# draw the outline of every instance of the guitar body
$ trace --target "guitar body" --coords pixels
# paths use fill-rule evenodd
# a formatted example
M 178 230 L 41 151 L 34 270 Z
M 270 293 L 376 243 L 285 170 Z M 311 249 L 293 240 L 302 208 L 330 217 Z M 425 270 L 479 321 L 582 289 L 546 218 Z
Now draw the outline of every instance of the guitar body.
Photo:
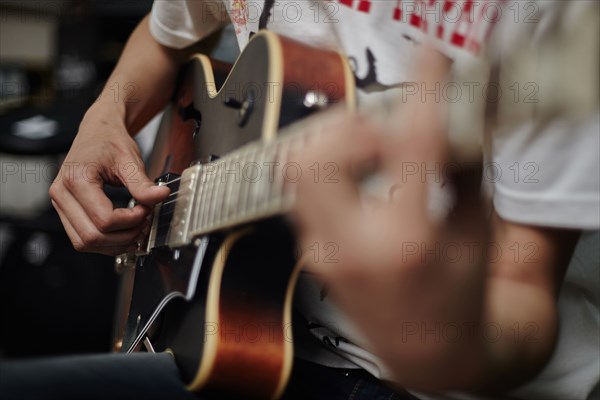
M 195 56 L 181 71 L 175 94 L 163 117 L 148 167 L 149 177 L 165 181 L 173 195 L 163 203 L 159 217 L 155 217 L 156 230 L 146 252 L 117 258 L 117 264 L 123 272 L 121 295 L 116 323 L 115 348 L 123 352 L 140 351 L 167 351 L 172 353 L 189 390 L 257 398 L 277 398 L 284 390 L 291 370 L 293 355 L 291 323 L 291 306 L 295 282 L 299 271 L 293 235 L 282 217 L 270 217 L 232 226 L 204 235 L 197 236 L 177 247 L 167 245 L 174 205 L 170 204 L 186 181 L 177 179 L 190 164 L 211 162 L 251 142 L 271 142 L 281 128 L 314 112 L 308 99 L 314 99 L 317 93 L 330 104 L 341 103 L 354 108 L 353 76 L 342 55 L 336 52 L 313 49 L 269 32 L 261 32 L 252 39 L 229 74 L 214 70 L 210 60 L 202 55 Z M 229 179 L 247 179 L 244 174 Z

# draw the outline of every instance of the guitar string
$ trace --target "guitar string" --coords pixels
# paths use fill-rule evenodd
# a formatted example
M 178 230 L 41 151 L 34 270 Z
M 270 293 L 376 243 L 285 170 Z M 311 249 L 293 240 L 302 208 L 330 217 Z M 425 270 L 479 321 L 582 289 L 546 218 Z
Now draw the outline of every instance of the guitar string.
M 301 140 L 294 140 L 293 135 L 292 137 L 278 136 L 272 145 L 262 148 L 257 145 L 250 147 L 231 155 L 230 159 L 224 159 L 216 165 L 219 173 L 210 185 L 211 189 L 213 188 L 214 181 L 223 181 L 223 172 L 222 167 L 226 168 L 229 165 L 241 163 L 245 161 L 246 163 L 253 162 L 247 160 L 248 156 L 256 157 L 258 152 L 262 150 L 265 154 L 275 150 L 273 155 L 275 160 L 288 159 L 282 154 L 288 153 L 294 145 L 301 144 L 297 142 L 305 141 L 308 134 L 303 134 L 294 136 Z M 253 192 L 252 187 L 246 187 L 248 185 L 241 185 L 244 186 L 244 191 L 241 186 L 238 191 L 238 196 L 236 196 L 238 206 L 240 202 L 245 203 L 247 197 L 251 197 Z M 204 204 L 199 204 L 199 209 L 203 210 L 200 214 L 204 214 L 206 210 L 217 208 L 216 212 L 222 214 L 225 209 L 223 206 L 227 206 L 228 202 L 224 200 L 221 204 L 221 208 L 217 206 L 217 197 L 215 197 L 214 201 L 210 201 L 215 205 L 209 204 L 207 209 Z M 212 199 L 213 196 L 218 196 L 219 191 L 223 189 L 223 196 L 228 187 L 229 186 L 221 187 L 223 185 L 218 185 L 216 190 L 210 190 Z M 157 231 L 166 226 L 171 226 L 171 221 L 157 224 Z M 175 209 L 170 210 L 166 213 L 161 212 L 165 209 L 161 209 L 160 214 L 162 216 L 168 216 L 175 213 Z M 181 180 L 183 178 L 180 177 L 164 183 L 162 185 L 167 185 Z M 162 203 L 161 207 L 176 202 L 178 198 Z M 177 191 L 170 193 L 166 198 L 175 196 L 179 193 L 179 189 Z M 277 179 L 274 186 L 285 183 Z M 219 224 L 225 221 L 220 221 L 220 217 L 213 223 Z M 211 223 L 212 224 L 205 224 L 204 229 L 205 229 L 215 224 Z M 204 177 L 202 183 L 209 181 L 210 177 L 207 177 L 205 181 Z M 273 157 L 267 157 L 262 160 L 268 159 L 266 160 L 273 159 Z M 261 209 L 260 205 L 256 204 L 256 208 Z M 201 184 L 200 188 L 204 187 L 203 191 L 207 189 Z M 160 233 L 161 239 L 164 235 L 164 233 Z M 231 213 L 232 209 L 228 209 L 228 213 Z M 185 196 L 189 197 L 191 193 L 190 193 Z M 278 197 L 284 198 L 280 194 Z M 280 146 L 283 146 L 284 152 Z M 226 182 L 220 182 L 226 185 Z M 203 197 L 199 196 L 199 200 Z
M 164 182 L 159 181 L 157 184 L 157 185 L 162 184 L 162 186 L 165 186 L 177 181 L 181 180 L 181 177 L 177 178 L 176 178 L 170 181 Z
M 160 203 L 161 207 L 178 201 L 179 197 L 177 199 L 169 200 L 170 201 Z M 180 190 L 171 193 L 166 197 L 168 198 L 176 195 L 179 194 Z M 213 188 L 212 192 L 214 193 L 220 189 L 217 188 Z M 279 180 L 275 179 L 269 183 L 273 184 L 277 181 Z M 248 183 L 252 185 L 257 183 L 259 182 L 250 182 Z M 227 185 L 227 182 L 221 182 L 222 185 Z M 190 196 L 190 193 L 189 193 L 185 195 L 186 197 Z M 180 198 L 183 199 L 183 197 Z M 238 183 L 240 182 L 235 182 Z M 219 187 L 221 186 L 220 184 Z
M 232 154 L 231 156 L 224 159 L 220 160 L 215 163 L 218 168 L 222 166 L 227 164 L 227 162 L 237 163 L 241 163 L 242 159 L 247 155 L 252 153 L 256 153 L 256 151 L 261 149 L 257 144 L 256 148 L 248 149 L 252 151 L 240 152 L 240 154 Z M 156 185 L 163 184 L 160 186 L 167 186 L 172 183 L 179 181 L 183 178 L 181 176 L 170 181 L 164 182 L 160 182 Z M 277 147 L 273 145 L 272 146 L 268 146 L 262 151 L 266 151 L 273 147 Z M 227 174 L 219 174 L 218 176 L 222 181 L 223 176 L 227 176 Z M 175 195 L 179 191 L 174 191 L 169 196 Z M 254 161 L 246 161 L 246 163 L 257 163 Z M 277 142 L 284 141 L 282 140 L 277 140 Z M 220 183 L 226 183 L 225 181 Z M 216 174 L 212 176 L 217 176 Z M 205 179 L 210 179 L 209 177 Z
M 218 185 L 219 181 L 223 181 L 223 167 L 230 165 L 244 162 L 248 163 L 253 161 L 246 160 L 248 156 L 257 157 L 257 151 L 261 151 L 260 147 L 256 146 L 248 151 L 241 151 L 227 159 L 221 159 L 217 166 L 218 174 L 211 177 L 203 174 L 200 186 L 203 193 L 210 185 L 210 197 L 217 196 L 220 190 L 223 190 L 223 194 L 228 190 L 227 182 L 222 182 Z M 261 158 L 264 160 L 282 161 L 287 160 L 293 147 L 304 147 L 307 141 L 310 137 L 307 132 L 299 132 L 301 133 L 290 137 L 280 136 L 276 138 L 272 146 L 267 146 L 262 151 L 265 153 L 269 153 L 274 150 L 274 154 Z M 223 224 L 227 224 L 227 217 L 234 211 L 227 207 L 228 203 L 224 198 L 218 207 L 217 197 L 213 200 L 203 204 L 198 204 L 199 214 L 204 215 L 209 210 L 213 211 L 213 217 L 217 218 L 212 222 L 212 218 L 208 217 L 206 223 L 196 222 L 201 225 L 196 228 L 208 233 L 207 229 L 212 229 Z M 253 193 L 252 187 L 247 182 L 239 187 L 236 204 L 242 203 L 244 204 Z M 156 223 L 157 238 L 166 239 L 168 232 L 162 232 L 165 227 L 171 227 L 172 223 L 172 217 L 168 222 Z M 283 186 L 285 186 L 285 179 L 276 179 L 270 183 L 275 184 L 268 191 L 272 193 L 272 188 L 277 187 L 283 191 Z M 175 213 L 175 209 L 169 210 L 165 213 L 166 209 L 161 209 L 160 215 L 166 217 Z M 283 193 L 276 194 L 278 201 L 283 201 L 284 197 Z M 261 205 L 255 204 L 252 208 L 256 208 L 255 212 L 261 211 Z M 176 202 L 178 198 L 161 204 L 166 205 Z M 167 185 L 182 179 L 180 177 L 166 183 Z M 179 194 L 179 189 L 168 196 L 169 197 Z M 226 212 L 225 220 L 221 220 L 221 216 L 225 210 Z M 199 195 L 197 200 L 201 200 L 203 196 Z M 188 193 L 185 197 L 189 197 L 192 193 Z M 216 182 L 218 187 L 213 187 Z M 222 185 L 227 185 L 223 189 Z M 219 214 L 218 218 L 215 213 Z
M 172 210 L 161 210 L 159 213 L 159 217 L 165 217 L 175 213 L 175 209 L 170 209 Z M 220 212 L 222 212 L 225 208 L 226 202 L 221 202 L 223 203 L 218 203 L 222 206 L 220 207 L 219 208 Z M 160 223 L 155 226 L 159 227 L 169 225 L 171 224 L 171 222 L 167 222 L 165 223 Z M 257 207 L 260 209 L 260 206 Z M 216 212 L 218 211 L 213 210 Z
M 249 161 L 243 159 L 249 155 L 257 155 L 256 153 L 261 151 L 265 153 L 275 149 L 275 156 L 281 156 L 282 151 L 277 151 L 277 145 L 288 145 L 290 148 L 292 144 L 296 144 L 306 138 L 302 137 L 310 135 L 306 132 L 302 131 L 294 135 L 278 135 L 273 142 L 265 146 L 261 146 L 262 143 L 256 143 L 247 148 L 235 151 L 225 158 L 216 161 L 213 165 L 217 165 L 217 168 L 227 164 L 227 162 L 240 163 L 245 160 L 248 163 L 256 163 L 256 161 Z M 170 181 L 164 182 L 158 182 L 165 186 L 175 182 L 179 181 L 183 178 L 181 176 Z M 271 157 L 267 157 L 269 160 Z
M 170 200 L 166 202 L 160 203 L 161 206 L 163 206 L 177 201 L 177 199 L 173 199 L 175 200 Z M 167 198 L 170 197 L 177 195 L 180 191 L 181 190 L 177 190 L 177 191 L 170 193 L 167 197 Z M 226 181 L 224 182 L 219 182 L 222 184 L 217 187 L 221 187 L 221 185 L 227 185 L 228 182 Z M 213 192 L 215 192 L 219 190 L 218 188 L 213 188 Z M 249 183 L 251 184 L 255 184 L 259 182 L 254 182 L 250 181 Z M 269 183 L 271 183 L 275 182 L 275 178 L 272 182 Z M 236 181 L 237 184 L 241 183 Z M 185 195 L 187 196 L 191 195 L 189 194 Z
M 234 163 L 241 163 L 242 161 L 251 162 L 243 159 L 247 156 L 251 154 L 255 156 L 258 149 L 260 151 L 260 146 L 254 146 L 250 149 L 244 149 L 247 151 L 241 151 L 237 154 L 233 155 L 233 153 L 230 158 L 219 160 L 220 162 L 217 163 L 217 168 L 224 166 L 229 162 L 229 164 Z M 291 147 L 290 144 L 296 141 L 292 139 L 284 137 L 278 137 L 272 146 L 268 146 L 263 150 L 265 153 L 271 150 L 275 149 L 275 159 L 281 158 L 282 154 L 281 149 L 277 149 L 277 144 L 286 144 Z M 168 216 L 175 213 L 174 209 L 169 211 L 165 213 L 166 210 L 159 211 L 159 216 Z M 176 202 L 180 199 L 178 198 L 161 203 L 160 207 Z M 183 178 L 179 177 L 174 179 L 170 181 L 164 182 L 163 185 L 168 185 L 175 182 L 179 181 Z M 159 229 L 165 226 L 170 226 L 172 222 L 167 222 L 165 223 L 159 224 L 155 227 Z M 222 181 L 223 177 L 222 170 L 219 169 L 219 175 L 215 175 L 216 179 Z M 171 197 L 177 195 L 179 192 L 179 190 L 171 193 L 166 197 Z M 242 198 L 247 196 L 236 196 L 238 199 L 238 205 Z M 211 178 L 207 178 L 202 183 L 206 182 Z M 220 204 L 225 206 L 225 200 Z M 222 214 L 223 209 L 220 206 L 219 208 Z M 246 195 L 250 195 L 250 193 L 243 193 Z M 190 197 L 190 194 L 187 194 L 186 197 Z M 271 159 L 273 157 L 267 157 L 267 159 Z M 215 190 L 212 190 L 213 194 L 215 194 Z M 226 184 L 226 182 L 221 182 L 222 184 Z M 250 192 L 250 188 L 248 188 L 248 192 Z M 240 190 L 240 192 L 246 192 L 241 190 Z
M 169 234 L 166 232 L 162 232 L 163 228 L 167 227 L 170 228 L 172 224 L 172 220 L 170 218 L 169 221 L 164 222 L 156 224 L 154 229 L 156 229 L 158 237 L 163 237 Z M 201 224 L 200 229 L 205 229 L 221 225 L 224 223 L 227 224 L 227 219 L 223 220 L 218 219 L 213 223 Z M 163 210 L 159 213 L 161 217 L 167 217 L 175 213 L 175 209 L 171 210 Z M 258 205 L 256 212 L 258 212 L 262 209 Z M 222 213 L 223 207 L 219 207 Z M 226 203 L 222 203 L 223 206 Z M 161 212 L 166 211 L 168 212 Z

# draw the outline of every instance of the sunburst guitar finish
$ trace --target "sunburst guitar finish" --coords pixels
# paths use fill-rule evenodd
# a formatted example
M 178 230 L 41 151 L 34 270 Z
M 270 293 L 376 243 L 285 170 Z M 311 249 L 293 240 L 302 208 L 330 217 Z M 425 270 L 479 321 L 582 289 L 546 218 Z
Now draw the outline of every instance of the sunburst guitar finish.
M 343 55 L 333 51 L 318 50 L 269 32 L 260 32 L 250 42 L 229 73 L 224 72 L 221 65 L 202 55 L 194 56 L 180 73 L 175 94 L 164 114 L 148 166 L 148 175 L 171 188 L 171 196 L 156 207 L 150 233 L 136 253 L 119 256 L 116 262 L 123 274 L 114 342 L 117 351 L 167 351 L 172 353 L 189 390 L 219 397 L 278 398 L 284 390 L 291 371 L 293 356 L 291 309 L 294 285 L 299 271 L 294 236 L 285 221 L 285 213 L 290 203 L 277 169 L 268 175 L 269 168 L 284 164 L 291 147 L 299 144 L 278 134 L 282 129 L 328 105 L 341 104 L 352 110 L 354 106 L 354 79 Z

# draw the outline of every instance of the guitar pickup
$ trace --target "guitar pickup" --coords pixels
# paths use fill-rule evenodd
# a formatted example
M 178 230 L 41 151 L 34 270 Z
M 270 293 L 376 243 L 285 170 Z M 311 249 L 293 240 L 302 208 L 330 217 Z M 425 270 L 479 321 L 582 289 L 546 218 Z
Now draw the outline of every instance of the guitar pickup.
M 175 206 L 181 178 L 179 176 L 171 173 L 167 173 L 158 178 L 156 182 L 158 186 L 167 186 L 171 192 L 169 196 L 162 202 L 155 205 L 152 219 L 152 223 L 148 238 L 146 249 L 146 254 L 151 252 L 152 248 L 164 246 L 166 243 L 169 232 L 172 219 L 173 210 Z
M 171 248 L 181 247 L 190 243 L 191 239 L 190 234 L 190 224 L 192 220 L 195 206 L 195 202 L 197 194 L 197 187 L 199 182 L 199 178 L 201 174 L 201 165 L 197 164 L 183 171 L 175 203 L 174 210 L 166 243 Z

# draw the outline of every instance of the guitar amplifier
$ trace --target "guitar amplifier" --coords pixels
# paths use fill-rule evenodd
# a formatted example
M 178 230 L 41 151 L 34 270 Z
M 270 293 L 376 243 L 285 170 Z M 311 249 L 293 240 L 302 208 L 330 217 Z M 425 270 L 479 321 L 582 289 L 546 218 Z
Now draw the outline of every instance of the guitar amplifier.
M 113 258 L 99 255 L 78 253 L 74 250 L 62 228 L 55 212 L 48 212 L 35 219 L 0 218 L 0 325 L 0 356 L 8 358 L 32 357 L 78 353 L 105 352 L 110 349 L 110 337 L 117 286 L 117 277 L 113 270 Z

